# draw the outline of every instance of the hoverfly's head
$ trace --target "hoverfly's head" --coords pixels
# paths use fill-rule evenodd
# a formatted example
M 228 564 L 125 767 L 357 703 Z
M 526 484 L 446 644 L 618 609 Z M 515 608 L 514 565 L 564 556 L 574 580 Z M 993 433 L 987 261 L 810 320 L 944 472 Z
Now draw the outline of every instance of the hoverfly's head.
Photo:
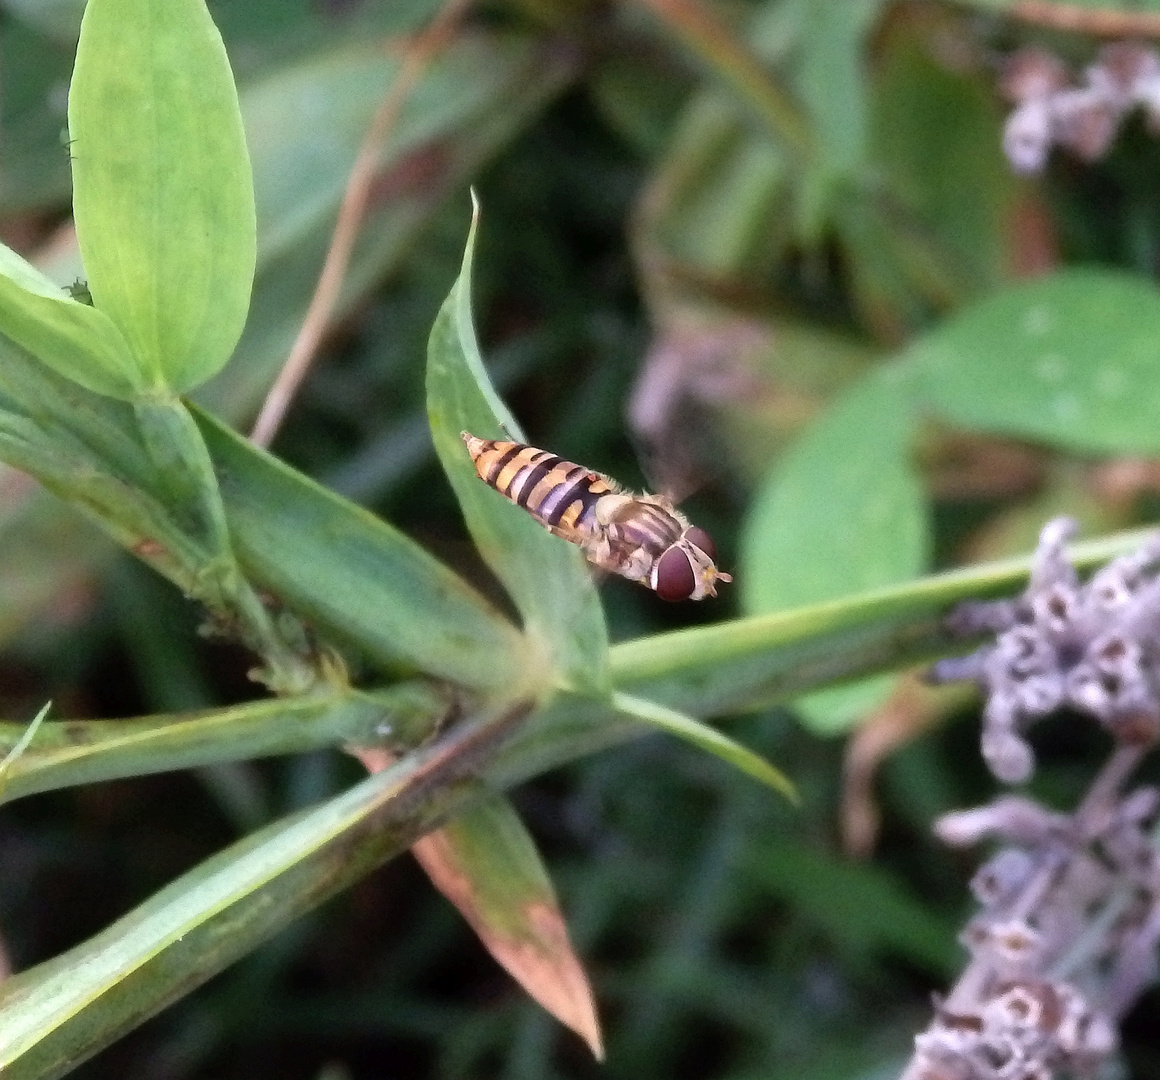
M 651 586 L 660 598 L 667 601 L 677 601 L 687 599 L 699 600 L 707 596 L 716 596 L 715 581 L 731 582 L 731 576 L 718 570 L 715 564 L 716 550 L 711 537 L 703 530 L 693 525 L 684 530 L 679 540 L 664 551 L 653 567 Z

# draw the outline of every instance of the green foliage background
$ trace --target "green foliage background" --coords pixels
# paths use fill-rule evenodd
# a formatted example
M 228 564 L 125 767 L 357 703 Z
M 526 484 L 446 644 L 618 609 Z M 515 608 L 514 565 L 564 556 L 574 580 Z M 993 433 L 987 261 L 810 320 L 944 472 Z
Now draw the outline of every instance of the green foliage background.
M 336 857 L 347 889 L 75 1070 L 80 1077 L 605 1077 L 841 1080 L 892 1075 L 926 1016 L 929 992 L 953 978 L 971 865 L 929 840 L 931 817 L 989 794 L 963 699 L 938 700 L 916 713 L 916 734 L 883 763 L 876 790 L 884 819 L 872 861 L 841 853 L 843 735 L 875 714 L 895 684 L 889 675 L 795 696 L 826 682 L 902 664 L 941 648 L 932 619 L 952 599 L 1014 587 L 1018 564 L 912 584 L 930 570 L 1026 551 L 1043 518 L 1068 511 L 1096 535 L 1155 519 L 1160 383 L 1160 206 L 1155 183 L 1160 147 L 1137 123 L 1093 166 L 1056 157 L 1042 180 L 1015 180 L 1002 156 L 994 55 L 1033 40 L 1083 64 L 1096 42 L 1010 20 L 1002 5 L 788 0 L 708 7 L 722 26 L 686 20 L 684 5 L 512 2 L 481 5 L 423 77 L 392 134 L 328 345 L 274 449 L 288 465 L 382 517 L 548 639 L 572 690 L 617 689 L 696 716 L 731 717 L 728 734 L 777 764 L 801 793 L 797 807 L 681 741 L 627 740 L 517 786 L 511 798 L 542 850 L 604 1019 L 608 1062 L 599 1066 L 495 965 L 460 918 L 405 857 L 369 873 Z M 293 867 L 297 829 L 377 803 L 389 787 L 326 743 L 366 740 L 374 703 L 358 690 L 333 714 L 298 701 L 292 731 L 244 676 L 254 659 L 237 645 L 198 638 L 199 608 L 6 465 L 0 478 L 0 716 L 24 722 L 52 697 L 57 718 L 126 717 L 227 707 L 238 760 L 215 761 L 180 743 L 189 770 L 110 781 L 79 760 L 65 788 L 6 804 L 0 812 L 0 936 L 12 967 L 23 971 L 83 942 L 187 871 L 258 828 Z M 288 468 L 251 457 L 227 427 L 245 428 L 299 328 L 360 139 L 397 65 L 399 43 L 435 14 L 429 1 L 343 3 L 210 2 L 238 83 L 256 193 L 257 268 L 250 314 L 233 359 L 194 394 L 240 562 L 344 653 L 361 685 L 388 670 L 400 730 L 431 712 L 430 687 L 406 679 L 415 667 L 477 687 L 502 686 L 522 672 L 521 643 L 442 578 L 446 608 L 421 607 L 423 554 L 364 516 L 329 537 L 335 505 Z M 484 207 L 471 296 L 488 372 L 532 442 L 645 488 L 645 467 L 691 452 L 702 482 L 685 507 L 713 535 L 738 582 L 713 603 L 668 607 L 624 581 L 599 585 L 613 648 L 605 671 L 598 611 L 573 552 L 540 547 L 534 525 L 493 517 L 497 503 L 456 457 L 461 418 L 497 419 L 473 387 L 425 362 L 432 326 L 457 348 L 471 328 L 462 264 L 472 183 Z M 64 103 L 82 5 L 72 0 L 6 0 L 0 6 L 0 221 L 5 241 L 60 283 L 81 275 L 74 245 L 50 242 L 69 212 Z M 730 392 L 687 392 L 679 433 L 638 456 L 624 415 L 647 350 L 659 341 L 686 358 L 699 348 L 742 377 Z M 1066 802 L 1100 753 L 1061 721 L 1044 735 L 1040 795 Z M 293 506 L 300 544 L 271 547 L 269 514 Z M 522 776 L 571 756 L 528 735 Z M 1154 1068 L 1155 1040 L 1128 1028 L 1127 1054 L 1141 1076 Z M 377 544 L 414 569 L 376 593 Z M 128 408 L 99 398 L 91 430 L 114 431 Z M 50 786 L 31 769 L 11 778 L 8 799 Z M 553 721 L 586 730 L 566 700 Z M 61 411 L 82 402 L 60 380 Z M 221 342 L 193 361 L 220 366 Z M 607 718 L 607 744 L 628 730 Z M 214 951 L 210 931 L 187 947 Z M 180 373 L 179 390 L 210 372 Z M 503 556 L 526 542 L 529 562 Z

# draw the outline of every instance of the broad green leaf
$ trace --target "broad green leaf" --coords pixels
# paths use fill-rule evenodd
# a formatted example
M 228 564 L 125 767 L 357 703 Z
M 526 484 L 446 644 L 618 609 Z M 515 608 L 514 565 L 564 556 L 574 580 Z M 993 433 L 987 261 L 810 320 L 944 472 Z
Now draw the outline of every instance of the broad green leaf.
M 251 175 L 236 90 L 222 41 L 202 0 L 89 0 L 83 20 L 69 99 L 69 127 L 73 165 L 74 209 L 78 239 L 94 304 L 117 324 L 140 363 L 146 390 L 189 390 L 217 372 L 230 356 L 245 324 L 255 264 L 255 215 Z
M 477 688 L 511 690 L 524 663 L 526 645 L 521 635 L 456 575 L 384 521 L 318 485 L 195 408 L 194 413 L 218 470 L 236 555 L 247 574 L 297 612 L 342 640 L 355 643 L 382 664 L 406 666 Z
M 740 583 L 744 608 L 752 614 L 782 611 L 871 590 L 916 576 L 926 563 L 929 540 L 925 496 L 908 457 L 912 424 L 909 388 L 897 369 L 885 369 L 870 376 L 845 393 L 776 466 L 756 496 L 743 527 Z M 825 692 L 798 702 L 804 716 L 817 730 L 839 730 L 857 720 L 889 693 L 890 679 Z
M 146 384 L 144 372 L 119 329 L 105 313 L 74 299 L 10 249 L 0 243 L 0 332 L 33 354 L 60 374 L 94 391 L 120 397 L 129 397 Z
M 1068 270 L 995 294 L 952 317 L 907 350 L 925 404 L 954 424 L 973 429 L 1040 440 L 1079 453 L 1154 454 L 1160 449 L 1160 294 L 1152 282 L 1120 272 L 1090 268 Z
M 551 1014 L 582 1037 L 598 1060 L 603 1058 L 601 1034 L 592 991 L 582 965 L 572 949 L 555 891 L 532 838 L 508 800 L 492 795 L 415 844 L 411 850 L 438 889 L 457 907 L 496 960 Z
M 60 1076 L 137 1024 L 236 960 L 291 921 L 404 849 L 447 816 L 484 794 L 482 787 L 464 779 L 476 773 L 518 714 L 460 725 L 436 743 L 320 805 L 281 820 L 217 854 L 78 947 L 0 983 L 0 1071 L 6 1080 L 40 1080 Z
M 612 696 L 612 704 L 619 711 L 685 740 L 700 749 L 719 757 L 748 775 L 779 791 L 788 798 L 796 802 L 797 794 L 792 782 L 781 772 L 763 758 L 706 724 L 661 705 L 615 691 Z
M 482 363 L 471 314 L 471 269 L 478 214 L 474 215 L 461 272 L 433 325 L 428 350 L 427 383 L 428 414 L 436 451 L 452 485 L 480 554 L 507 588 L 525 620 L 525 632 L 544 647 L 550 667 L 575 688 L 600 688 L 605 680 L 607 633 L 599 599 L 582 555 L 574 546 L 550 534 L 522 509 L 513 505 L 480 480 L 460 436 L 463 430 L 482 438 L 521 438 L 518 426 L 492 387 Z
M 52 721 L 41 725 L 33 740 L 0 771 L 0 802 L 9 802 L 33 793 L 105 780 L 195 767 L 212 763 L 298 753 L 345 743 L 411 745 L 418 743 L 449 710 L 448 697 L 422 682 L 407 682 L 373 694 L 360 692 L 260 701 L 226 708 L 187 712 L 177 715 L 89 721 Z M 0 753 L 12 754 L 28 730 L 24 725 L 0 723 Z

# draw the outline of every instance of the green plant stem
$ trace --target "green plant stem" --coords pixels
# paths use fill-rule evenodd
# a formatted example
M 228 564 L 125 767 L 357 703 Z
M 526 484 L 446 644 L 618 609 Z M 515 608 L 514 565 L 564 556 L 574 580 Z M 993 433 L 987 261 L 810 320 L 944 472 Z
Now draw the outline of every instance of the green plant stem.
M 401 748 L 417 746 L 435 731 L 454 706 L 448 693 L 425 681 L 415 679 L 375 693 L 355 691 L 314 695 L 290 700 L 270 699 L 229 708 L 167 716 L 153 716 L 121 720 L 57 721 L 42 724 L 30 746 L 9 761 L 0 780 L 0 803 L 34 793 L 104 780 L 196 767 L 213 763 L 295 753 L 344 744 Z M 0 754 L 18 745 L 27 732 L 27 725 L 0 722 Z
M 893 669 L 970 647 L 970 643 L 950 637 L 941 624 L 946 611 L 958 602 L 1015 593 L 1027 582 L 1030 555 L 926 577 L 835 601 L 792 610 L 648 636 L 613 646 L 610 658 L 613 686 L 618 690 L 703 717 L 755 709 L 831 683 Z M 1147 529 L 1120 533 L 1069 548 L 1069 557 L 1080 570 L 1091 569 L 1116 556 L 1136 549 L 1155 530 Z
M 137 401 L 133 408 L 150 458 L 156 470 L 164 501 L 180 530 L 202 546 L 206 554 L 194 571 L 197 592 L 193 594 L 219 618 L 233 622 L 240 640 L 263 658 L 269 669 L 259 677 L 274 691 L 286 695 L 305 693 L 320 677 L 320 669 L 310 663 L 285 639 L 271 615 L 243 575 L 234 556 L 226 514 L 213 464 L 199 429 L 183 403 L 174 396 Z
M 92 938 L 72 950 L 0 983 L 0 1071 L 7 1080 L 59 1077 L 153 1013 L 217 973 L 290 922 L 414 843 L 419 837 L 492 791 L 480 778 L 500 745 L 525 716 L 526 703 L 456 725 L 438 740 L 326 802 L 276 822 L 213 856 Z

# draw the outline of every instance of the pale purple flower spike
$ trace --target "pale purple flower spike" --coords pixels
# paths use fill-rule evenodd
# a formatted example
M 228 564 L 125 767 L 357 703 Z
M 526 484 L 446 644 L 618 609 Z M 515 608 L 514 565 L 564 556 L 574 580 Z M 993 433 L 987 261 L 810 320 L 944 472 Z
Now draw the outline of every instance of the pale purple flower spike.
M 995 641 L 967 657 L 938 662 L 931 673 L 935 681 L 974 679 L 986 695 L 982 752 L 995 776 L 1006 783 L 1020 782 L 1030 775 L 1035 760 L 1023 734 L 1034 721 L 1066 706 L 1094 717 L 1120 741 L 1151 742 L 1160 728 L 1160 580 L 1152 572 L 1160 559 L 1160 534 L 1136 552 L 1110 562 L 1084 585 L 1064 555 L 1064 544 L 1075 532 L 1075 523 L 1064 517 L 1050 522 L 1041 533 L 1028 588 L 1019 600 L 963 604 L 947 622 L 953 633 L 997 632 Z
M 1095 719 L 1112 734 L 1116 746 L 1073 813 L 1050 810 L 1023 796 L 1002 795 L 988 805 L 944 815 L 935 825 L 936 835 L 951 847 L 990 843 L 999 848 L 977 871 L 971 886 L 980 907 L 959 936 L 971 959 L 953 988 L 936 1006 L 930 1026 L 918 1036 L 901 1080 L 1097 1080 L 1118 1074 L 1119 1022 L 1158 975 L 1157 952 L 1160 936 L 1160 790 L 1147 786 L 1122 790 L 1160 731 L 1160 534 L 1081 583 L 1063 548 L 1076 529 L 1069 519 L 1056 519 L 1043 528 L 1028 587 L 1021 598 L 963 605 L 947 621 L 960 634 L 993 633 L 996 639 L 969 656 L 936 664 L 937 679 L 974 678 L 986 696 L 981 748 L 994 774 L 1007 783 L 1026 779 L 1035 763 L 1023 733 L 1034 720 L 1064 706 Z

